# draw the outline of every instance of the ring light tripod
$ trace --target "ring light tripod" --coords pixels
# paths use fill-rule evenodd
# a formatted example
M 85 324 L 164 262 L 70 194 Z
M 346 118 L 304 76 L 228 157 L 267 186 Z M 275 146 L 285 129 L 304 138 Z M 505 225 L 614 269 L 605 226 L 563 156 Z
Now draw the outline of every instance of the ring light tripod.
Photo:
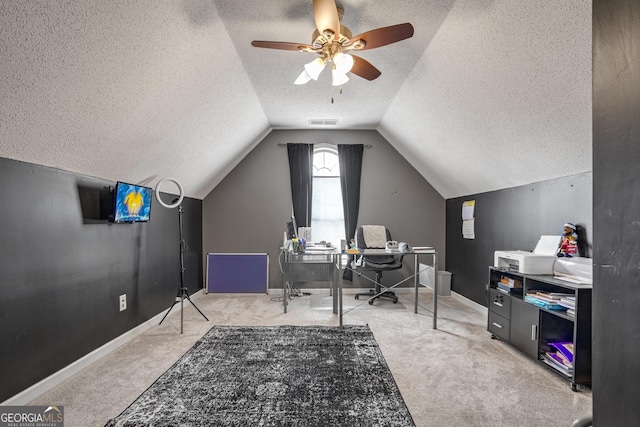
M 180 301 L 181 307 L 180 333 L 183 334 L 183 328 L 184 308 L 183 303 L 186 298 L 206 320 L 209 320 L 192 301 L 189 295 L 188 290 L 184 283 L 184 274 L 185 270 L 184 265 L 184 261 L 185 243 L 183 237 L 183 209 L 181 204 L 183 200 L 183 189 L 179 182 L 173 179 L 163 179 L 155 186 L 155 196 L 159 204 L 166 208 L 171 209 L 178 207 L 179 225 L 180 251 L 180 285 L 175 300 L 160 322 L 161 324 L 175 305 Z M 178 198 L 173 203 L 168 204 L 163 201 L 160 196 L 160 186 L 166 181 L 172 182 L 178 187 L 179 193 Z

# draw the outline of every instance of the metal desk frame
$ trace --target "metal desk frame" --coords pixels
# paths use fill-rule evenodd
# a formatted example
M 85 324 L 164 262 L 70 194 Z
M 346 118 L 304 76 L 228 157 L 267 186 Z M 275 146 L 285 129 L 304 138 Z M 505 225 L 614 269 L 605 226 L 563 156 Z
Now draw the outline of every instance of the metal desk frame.
M 295 253 L 287 250 L 283 250 L 285 258 L 284 263 L 283 298 L 284 311 L 286 314 L 288 299 L 287 290 L 289 283 L 293 282 L 291 271 L 293 264 L 306 264 L 310 265 L 317 264 L 333 264 L 334 270 L 330 280 L 333 299 L 333 314 L 339 314 L 339 326 L 343 327 L 343 313 L 342 256 L 347 253 L 338 251 L 331 251 L 300 253 Z M 433 284 L 433 329 L 437 329 L 438 270 L 437 252 L 433 249 L 423 250 L 413 250 L 409 252 L 387 252 L 383 249 L 366 249 L 361 251 L 355 256 L 378 255 L 393 255 L 414 256 L 415 267 L 413 275 L 407 277 L 391 286 L 383 287 L 384 291 L 393 289 L 412 278 L 414 282 L 414 313 L 418 313 L 418 296 L 420 267 L 419 260 L 420 255 L 430 255 L 432 259 L 432 265 L 434 273 Z M 375 294 L 347 312 L 353 310 L 380 294 Z M 344 269 L 350 269 L 362 277 L 367 277 L 358 272 L 353 270 L 348 265 Z M 318 260 L 318 255 L 326 256 L 325 260 Z
M 339 274 L 342 254 L 338 251 L 310 251 L 302 253 L 296 253 L 288 250 L 282 249 L 284 254 L 283 283 L 283 298 L 284 312 L 287 313 L 288 297 L 288 289 L 290 284 L 297 281 L 308 281 L 306 280 L 295 280 L 293 269 L 295 265 L 304 265 L 308 267 L 313 267 L 332 266 L 332 273 L 329 279 L 324 278 L 313 277 L 311 281 L 324 282 L 328 281 L 331 282 L 330 290 L 333 297 L 333 313 L 338 315 L 338 298 L 337 294 L 334 290 L 337 286 L 340 280 Z
M 384 291 L 391 290 L 403 283 L 413 278 L 414 282 L 414 313 L 418 313 L 418 300 L 419 278 L 420 271 L 419 264 L 419 255 L 432 255 L 432 264 L 434 271 L 434 282 L 433 313 L 433 329 L 437 329 L 437 308 L 438 286 L 438 268 L 437 253 L 434 249 L 422 250 L 413 250 L 409 252 L 402 252 L 396 251 L 392 252 L 388 252 L 382 249 L 365 249 L 359 251 L 359 254 L 353 254 L 357 256 L 376 255 L 391 255 L 400 256 L 398 255 L 408 256 L 413 255 L 415 264 L 414 270 L 414 274 L 405 278 L 391 286 L 382 287 L 381 292 L 373 295 L 362 303 L 349 310 L 350 311 L 365 303 L 379 295 Z M 341 282 L 333 284 L 337 287 L 336 291 L 339 301 L 339 323 L 342 328 L 343 324 L 343 316 L 342 287 Z M 347 266 L 346 268 L 351 270 L 363 277 L 365 276 Z M 340 262 L 340 269 L 339 277 L 341 277 L 342 267 Z M 367 278 L 369 280 L 375 282 L 374 280 Z

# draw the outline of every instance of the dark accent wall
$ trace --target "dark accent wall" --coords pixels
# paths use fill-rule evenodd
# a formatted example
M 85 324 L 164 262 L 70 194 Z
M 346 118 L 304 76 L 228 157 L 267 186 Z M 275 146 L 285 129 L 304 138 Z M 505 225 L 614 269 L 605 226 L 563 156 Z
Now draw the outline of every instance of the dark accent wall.
M 173 301 L 180 284 L 179 257 L 179 226 L 177 209 L 166 209 L 155 202 L 152 206 L 150 223 L 112 224 L 105 220 L 100 201 L 108 200 L 108 188 L 116 183 L 36 165 L 0 158 L 0 304 L 0 402 L 13 396 L 168 308 Z M 185 282 L 191 294 L 202 288 L 202 201 L 184 198 L 184 237 L 190 249 L 185 255 Z M 118 302 L 120 294 L 127 294 L 127 310 L 120 312 Z
M 494 263 L 494 251 L 499 250 L 533 250 L 541 235 L 561 235 L 564 223 L 570 222 L 582 227 L 582 243 L 587 243 L 586 255 L 590 257 L 590 246 L 592 229 L 592 175 L 590 172 L 511 188 L 446 200 L 446 216 L 447 256 L 446 269 L 452 273 L 452 290 L 482 305 L 487 305 L 485 287 L 488 276 L 488 267 Z M 462 234 L 462 221 L 461 212 L 463 201 L 475 200 L 475 239 L 463 239 Z
M 204 252 L 251 252 L 268 253 L 270 257 L 270 288 L 282 288 L 282 276 L 278 261 L 279 249 L 282 245 L 283 233 L 291 216 L 291 196 L 289 170 L 286 143 L 298 143 L 365 144 L 362 169 L 359 224 L 383 224 L 389 228 L 395 240 L 408 242 L 414 245 L 434 245 L 444 259 L 444 225 L 445 203 L 441 195 L 376 131 L 329 131 L 277 130 L 271 132 L 252 152 L 247 155 L 203 201 L 203 212 Z M 405 257 L 403 271 L 385 273 L 383 280 L 391 282 L 413 270 L 412 257 Z M 369 287 L 368 283 L 355 278 L 353 282 L 345 282 L 345 286 Z
M 593 130 L 594 224 L 593 357 L 593 389 L 594 425 L 600 427 L 640 426 L 640 173 L 640 3 L 636 0 L 593 0 Z

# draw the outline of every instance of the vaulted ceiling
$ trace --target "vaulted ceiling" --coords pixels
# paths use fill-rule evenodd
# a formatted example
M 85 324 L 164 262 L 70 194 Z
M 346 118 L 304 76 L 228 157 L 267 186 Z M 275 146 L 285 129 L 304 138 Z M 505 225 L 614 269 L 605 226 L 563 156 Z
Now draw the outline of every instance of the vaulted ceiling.
M 329 70 L 304 86 L 292 83 L 315 54 L 253 48 L 252 39 L 309 43 L 315 26 L 311 0 L 264 1 L 239 0 L 85 0 L 76 2 L 0 1 L 0 156 L 49 166 L 106 179 L 153 185 L 165 176 L 180 180 L 188 197 L 204 198 L 244 156 L 273 129 L 377 129 L 446 199 L 591 171 L 591 2 L 546 0 L 523 2 L 508 0 L 338 0 L 344 11 L 343 23 L 355 34 L 408 21 L 416 28 L 412 38 L 390 45 L 357 53 L 381 71 L 381 76 L 371 82 L 354 75 L 341 89 L 332 87 Z M 312 125 L 309 120 L 338 120 L 335 126 Z

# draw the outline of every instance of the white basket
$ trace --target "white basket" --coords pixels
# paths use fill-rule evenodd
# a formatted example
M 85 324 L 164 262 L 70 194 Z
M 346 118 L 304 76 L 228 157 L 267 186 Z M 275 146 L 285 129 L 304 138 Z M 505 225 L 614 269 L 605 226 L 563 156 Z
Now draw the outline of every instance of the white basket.
M 419 264 L 419 283 L 425 286 L 430 289 L 434 289 L 434 267 L 424 264 Z M 446 271 L 438 271 L 438 296 L 446 296 L 450 295 L 451 287 L 451 273 Z
M 419 264 L 419 283 L 433 290 L 434 282 L 434 267 L 429 265 L 423 264 Z

